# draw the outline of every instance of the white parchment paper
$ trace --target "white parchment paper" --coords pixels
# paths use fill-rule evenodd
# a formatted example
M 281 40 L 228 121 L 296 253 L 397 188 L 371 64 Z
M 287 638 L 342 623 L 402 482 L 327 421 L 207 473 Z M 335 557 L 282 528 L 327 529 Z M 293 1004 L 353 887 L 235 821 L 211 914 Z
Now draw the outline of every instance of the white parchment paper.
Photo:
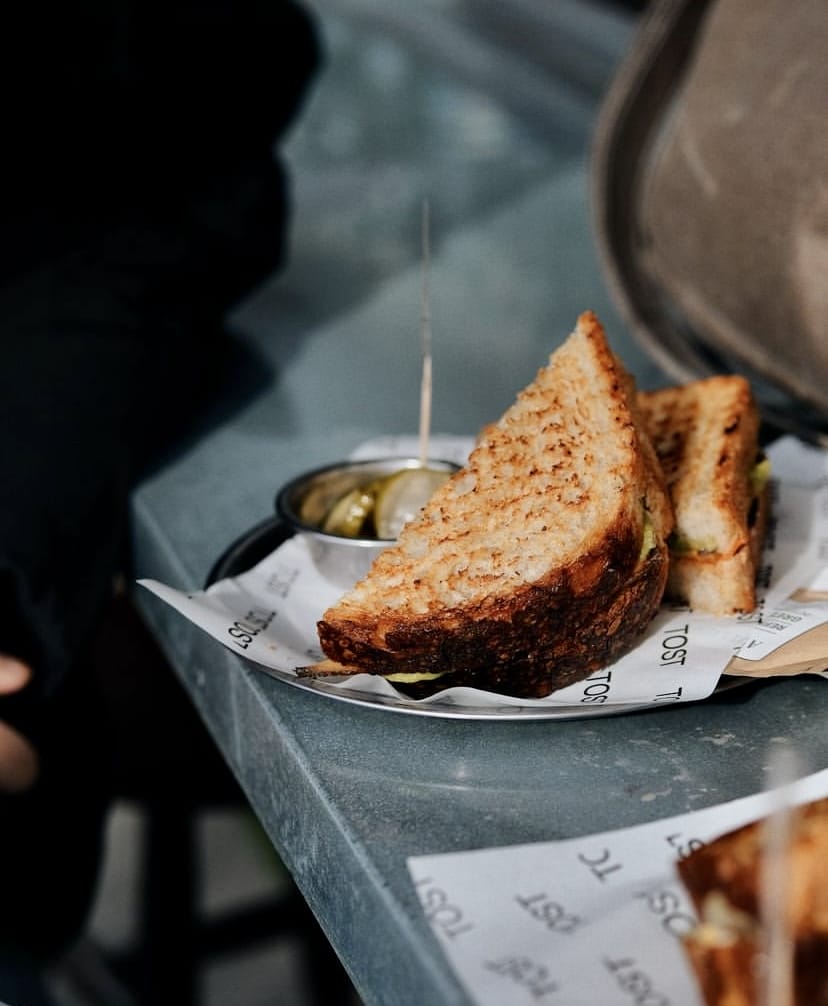
M 655 705 L 702 699 L 713 693 L 729 661 L 736 655 L 757 661 L 817 626 L 828 623 L 828 597 L 800 603 L 789 598 L 793 591 L 819 583 L 828 568 L 828 454 L 787 437 L 769 450 L 774 476 L 773 519 L 761 575 L 760 602 L 756 612 L 747 617 L 717 618 L 678 607 L 664 607 L 653 620 L 639 644 L 616 663 L 541 700 L 514 699 L 471 688 L 447 688 L 420 703 L 462 705 L 482 708 L 514 705 L 598 710 L 609 704 Z M 205 591 L 180 591 L 148 578 L 139 582 L 236 654 L 292 680 L 296 669 L 321 660 L 315 621 L 342 593 L 316 570 L 302 537 L 291 538 L 253 569 L 215 584 Z M 415 437 L 380 438 L 360 446 L 354 457 L 402 456 L 418 453 Z M 352 693 L 400 696 L 387 681 L 372 675 L 358 675 L 332 684 Z M 473 444 L 469 438 L 433 437 L 433 456 L 462 462 Z
M 409 858 L 407 866 L 424 912 L 456 974 L 477 1006 L 656 1006 L 700 1006 L 701 1000 L 681 946 L 680 937 L 696 924 L 693 908 L 679 881 L 674 864 L 692 848 L 773 811 L 773 794 L 766 793 L 632 828 L 567 840 Z M 800 781 L 793 786 L 792 802 L 799 803 L 828 796 L 827 769 Z

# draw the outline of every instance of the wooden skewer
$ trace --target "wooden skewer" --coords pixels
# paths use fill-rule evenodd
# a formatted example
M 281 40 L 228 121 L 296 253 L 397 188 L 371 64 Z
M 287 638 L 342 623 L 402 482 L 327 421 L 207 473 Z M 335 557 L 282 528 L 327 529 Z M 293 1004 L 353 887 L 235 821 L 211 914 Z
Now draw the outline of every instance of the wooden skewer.
M 430 264 L 429 229 L 429 207 L 428 200 L 424 200 L 422 210 L 422 273 L 421 296 L 421 332 L 422 366 L 420 402 L 419 455 L 420 464 L 425 466 L 428 460 L 431 418 L 432 382 L 431 324 L 429 278 Z
M 796 777 L 796 759 L 790 751 L 782 750 L 774 757 L 771 767 L 771 782 L 775 804 L 763 827 L 763 855 L 761 860 L 760 889 L 760 913 L 764 946 L 764 971 L 760 982 L 761 1006 L 791 1006 L 794 1000 L 793 969 L 793 952 L 794 940 L 788 908 L 788 894 L 791 876 L 791 860 L 790 856 L 795 814 L 791 798 L 791 787 Z

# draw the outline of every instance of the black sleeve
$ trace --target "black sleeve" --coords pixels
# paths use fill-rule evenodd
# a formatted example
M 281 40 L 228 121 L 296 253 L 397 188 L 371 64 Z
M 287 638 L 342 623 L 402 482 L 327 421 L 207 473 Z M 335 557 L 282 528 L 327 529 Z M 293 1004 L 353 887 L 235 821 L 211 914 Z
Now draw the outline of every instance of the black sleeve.
M 46 696 L 69 670 L 92 632 L 124 557 L 129 488 L 144 466 L 185 432 L 220 387 L 227 348 L 221 320 L 228 307 L 282 262 L 287 216 L 285 176 L 271 149 L 300 106 L 320 56 L 312 23 L 295 3 L 178 2 L 27 5 L 29 23 L 5 26 L 6 73 L 20 86 L 40 74 L 24 116 L 10 117 L 4 142 L 12 183 L 0 200 L 0 644 L 0 650 L 28 659 L 36 669 L 31 695 Z M 113 10 L 130 18 L 127 35 Z

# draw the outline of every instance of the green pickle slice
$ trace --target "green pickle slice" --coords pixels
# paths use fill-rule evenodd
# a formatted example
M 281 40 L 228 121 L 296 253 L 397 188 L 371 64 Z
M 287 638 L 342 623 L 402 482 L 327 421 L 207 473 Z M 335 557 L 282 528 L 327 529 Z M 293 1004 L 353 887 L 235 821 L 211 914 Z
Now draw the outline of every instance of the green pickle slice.
M 322 530 L 327 533 L 352 538 L 360 537 L 367 522 L 370 518 L 374 510 L 375 498 L 369 488 L 356 487 L 348 492 L 335 502 L 322 524 Z
M 402 470 L 372 481 L 366 485 L 353 488 L 336 500 L 319 524 L 323 532 L 351 538 L 374 537 L 380 540 L 395 540 L 403 526 L 417 515 L 439 486 L 450 477 L 451 472 L 427 468 L 411 468 Z

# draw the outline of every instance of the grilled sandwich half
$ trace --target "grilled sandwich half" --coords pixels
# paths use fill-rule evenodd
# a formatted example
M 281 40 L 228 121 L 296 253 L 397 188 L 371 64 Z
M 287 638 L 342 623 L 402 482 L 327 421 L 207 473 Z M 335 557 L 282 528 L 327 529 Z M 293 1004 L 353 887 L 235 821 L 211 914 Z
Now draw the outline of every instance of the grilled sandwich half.
M 639 392 L 638 401 L 646 429 L 655 448 L 667 482 L 675 514 L 675 529 L 670 539 L 671 559 L 667 595 L 696 609 L 719 615 L 753 611 L 756 604 L 756 583 L 768 517 L 768 487 L 769 463 L 758 450 L 759 417 L 748 380 L 736 375 L 714 377 L 652 392 Z
M 525 697 L 539 697 L 588 676 L 630 648 L 659 606 L 667 578 L 672 509 L 655 453 L 640 425 L 633 382 L 610 349 L 598 318 L 585 312 L 575 330 L 497 423 L 487 427 L 465 466 L 442 486 L 414 521 L 404 527 L 397 542 L 378 557 L 367 576 L 324 614 L 317 627 L 326 660 L 314 673 L 368 672 L 385 676 L 411 694 L 422 695 L 457 684 Z

